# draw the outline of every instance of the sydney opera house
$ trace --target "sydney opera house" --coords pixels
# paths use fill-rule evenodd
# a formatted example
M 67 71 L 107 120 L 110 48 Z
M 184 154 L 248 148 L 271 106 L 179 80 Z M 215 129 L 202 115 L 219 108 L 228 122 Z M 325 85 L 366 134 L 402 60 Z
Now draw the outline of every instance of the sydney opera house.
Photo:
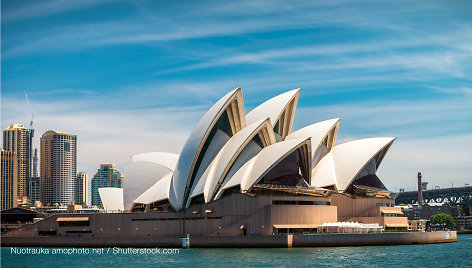
M 137 162 L 144 161 L 165 167 L 169 171 L 133 201 L 130 211 L 165 216 L 170 220 L 162 222 L 162 233 L 173 233 L 177 224 L 182 233 L 201 234 L 213 234 L 218 233 L 230 235 L 249 233 L 267 234 L 313 230 L 327 222 L 347 221 L 366 223 L 376 223 L 387 228 L 403 228 L 407 226 L 407 221 L 400 209 L 393 207 L 394 201 L 384 185 L 377 176 L 376 172 L 395 138 L 387 137 L 357 140 L 337 145 L 335 144 L 340 118 L 327 120 L 293 131 L 292 126 L 299 96 L 300 89 L 293 90 L 269 99 L 246 114 L 241 89 L 237 88 L 224 96 L 205 113 L 193 130 L 179 155 L 165 152 L 146 153 L 134 156 L 133 161 Z
M 395 139 L 390 137 L 370 138 L 335 144 L 340 119 L 336 118 L 316 123 L 297 130 L 292 129 L 293 122 L 300 91 L 296 89 L 274 97 L 246 113 L 241 89 L 237 88 L 224 96 L 207 111 L 194 128 L 179 155 L 165 152 L 145 153 L 133 156 L 133 163 L 144 162 L 163 167 L 168 171 L 133 201 L 127 212 L 119 213 L 89 214 L 51 217 L 39 222 L 29 229 L 23 227 L 23 234 L 36 235 L 59 235 L 66 236 L 92 234 L 96 236 L 177 236 L 186 234 L 206 236 L 221 235 L 271 235 L 275 234 L 315 232 L 323 224 L 337 222 L 354 222 L 379 225 L 386 229 L 407 228 L 407 218 L 402 216 L 401 209 L 394 207 L 394 200 L 376 173 L 386 154 Z M 135 178 L 134 184 L 140 184 L 139 178 Z

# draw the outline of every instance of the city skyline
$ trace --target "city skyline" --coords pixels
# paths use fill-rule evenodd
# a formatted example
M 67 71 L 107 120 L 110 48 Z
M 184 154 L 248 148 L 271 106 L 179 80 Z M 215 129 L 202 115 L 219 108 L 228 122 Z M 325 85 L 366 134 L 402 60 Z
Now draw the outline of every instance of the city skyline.
M 472 30 L 470 26 L 470 4 L 460 1 L 453 5 L 443 5 L 439 2 L 416 3 L 386 1 L 378 5 L 339 1 L 313 4 L 294 2 L 282 9 L 265 2 L 249 1 L 237 5 L 206 2 L 192 8 L 192 2 L 185 9 L 175 4 L 128 3 L 111 1 L 98 3 L 86 1 L 50 2 L 37 5 L 26 2 L 2 2 L 2 129 L 13 123 L 28 125 L 32 113 L 36 114 L 34 148 L 39 148 L 39 136 L 50 128 L 78 134 L 78 170 L 92 175 L 100 163 L 114 162 L 124 174 L 131 155 L 153 151 L 179 152 L 188 135 L 206 109 L 224 93 L 239 86 L 243 88 L 247 112 L 262 102 L 264 96 L 273 96 L 301 86 L 302 91 L 293 129 L 297 130 L 308 123 L 338 117 L 342 118 L 337 144 L 363 137 L 392 135 L 398 137 L 379 173 L 391 191 L 416 188 L 416 173 L 421 171 L 431 187 L 461 186 L 470 182 L 472 171 L 472 117 L 472 91 L 470 87 Z M 30 106 L 25 108 L 24 90 L 30 98 Z M 410 10 L 422 11 L 411 15 Z M 164 24 L 169 27 L 155 27 Z

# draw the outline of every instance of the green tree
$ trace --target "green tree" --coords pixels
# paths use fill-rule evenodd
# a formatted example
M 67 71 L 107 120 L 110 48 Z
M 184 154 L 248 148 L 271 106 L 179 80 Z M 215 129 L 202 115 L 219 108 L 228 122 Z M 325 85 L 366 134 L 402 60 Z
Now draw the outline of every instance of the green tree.
M 460 214 L 463 216 L 471 216 L 470 209 L 470 207 L 472 203 L 472 196 L 469 196 L 465 198 L 464 197 L 463 204 L 459 205 L 460 210 Z
M 440 229 L 444 228 L 451 229 L 455 229 L 456 227 L 456 223 L 452 216 L 449 214 L 443 213 L 439 213 L 441 214 L 433 215 L 431 218 L 431 224 L 434 228 L 438 228 Z

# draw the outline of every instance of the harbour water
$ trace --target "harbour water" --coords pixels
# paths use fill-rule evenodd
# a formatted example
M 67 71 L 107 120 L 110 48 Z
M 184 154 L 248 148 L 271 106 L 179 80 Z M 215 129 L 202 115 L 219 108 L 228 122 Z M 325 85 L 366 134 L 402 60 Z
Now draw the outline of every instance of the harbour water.
M 458 243 L 396 246 L 346 247 L 316 248 L 290 248 L 228 249 L 178 249 L 174 250 L 162 249 L 129 249 L 125 248 L 117 249 L 110 248 L 96 249 L 77 249 L 73 252 L 70 248 L 62 250 L 47 249 L 48 253 L 32 248 L 1 248 L 1 267 L 77 267 L 160 267 L 200 267 L 204 266 L 235 267 L 358 267 L 472 267 L 472 235 L 458 235 Z

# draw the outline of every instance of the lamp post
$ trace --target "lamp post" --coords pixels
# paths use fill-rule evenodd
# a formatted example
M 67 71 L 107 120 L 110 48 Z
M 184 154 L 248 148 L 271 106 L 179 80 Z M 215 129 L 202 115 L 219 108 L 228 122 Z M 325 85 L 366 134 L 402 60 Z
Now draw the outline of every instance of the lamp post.
M 137 226 L 136 228 L 136 236 L 138 236 L 138 230 L 139 230 Z
M 154 226 L 155 235 L 156 237 L 156 232 L 157 228 L 155 227 Z
M 218 235 L 220 235 L 221 229 L 223 227 L 219 226 L 218 228 L 219 230 L 218 231 Z
M 260 226 L 262 227 L 262 236 L 264 233 L 264 225 Z
M 101 233 L 101 237 L 103 234 L 103 228 L 100 228 Z
M 120 227 L 117 228 L 118 232 L 119 237 L 120 235 L 120 229 L 121 231 Z

